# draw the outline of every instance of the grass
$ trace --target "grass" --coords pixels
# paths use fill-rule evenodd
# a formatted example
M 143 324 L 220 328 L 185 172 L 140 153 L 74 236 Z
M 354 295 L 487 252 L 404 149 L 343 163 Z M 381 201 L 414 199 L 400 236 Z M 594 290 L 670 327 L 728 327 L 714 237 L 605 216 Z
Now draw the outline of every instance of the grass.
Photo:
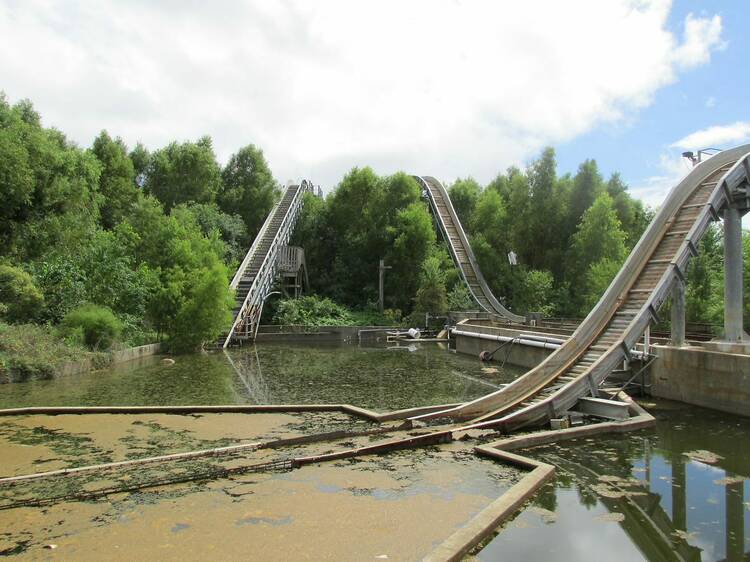
M 56 332 L 53 328 L 33 324 L 11 325 L 0 322 L 0 382 L 20 382 L 28 380 L 53 378 L 65 364 L 92 359 L 95 367 L 105 366 L 110 361 L 108 353 L 91 352 L 82 347 L 67 344 Z

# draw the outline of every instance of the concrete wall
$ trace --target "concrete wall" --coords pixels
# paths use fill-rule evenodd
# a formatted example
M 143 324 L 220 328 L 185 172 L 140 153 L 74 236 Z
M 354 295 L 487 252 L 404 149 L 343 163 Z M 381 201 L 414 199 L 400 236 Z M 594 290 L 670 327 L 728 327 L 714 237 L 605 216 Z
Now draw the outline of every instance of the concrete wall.
M 161 343 L 155 343 L 112 352 L 109 353 L 109 358 L 105 358 L 101 361 L 95 361 L 92 359 L 87 359 L 82 361 L 66 363 L 56 370 L 56 376 L 60 376 L 75 375 L 99 368 L 149 356 L 159 353 L 161 347 Z
M 295 326 L 261 325 L 256 338 L 256 342 L 294 342 L 317 343 L 365 343 L 385 342 L 388 331 L 398 330 L 398 328 L 392 327 L 360 326 L 323 326 L 317 327 Z
M 529 369 L 535 367 L 545 359 L 553 350 L 516 344 L 514 344 L 509 348 L 505 346 L 494 356 L 493 361 L 503 362 L 508 352 L 507 364 Z M 493 351 L 503 343 L 474 337 L 457 335 L 452 336 L 455 340 L 455 347 L 457 352 L 471 355 L 478 357 L 481 351 Z M 458 325 L 457 328 L 469 332 L 476 332 L 511 337 L 515 337 L 522 333 L 531 333 L 531 331 L 471 324 Z M 555 337 L 561 336 L 550 334 L 539 334 Z
M 658 358 L 650 368 L 650 391 L 653 396 L 671 399 L 739 415 L 750 416 L 750 355 L 730 354 L 706 350 L 698 347 L 676 348 L 665 346 L 652 346 Z

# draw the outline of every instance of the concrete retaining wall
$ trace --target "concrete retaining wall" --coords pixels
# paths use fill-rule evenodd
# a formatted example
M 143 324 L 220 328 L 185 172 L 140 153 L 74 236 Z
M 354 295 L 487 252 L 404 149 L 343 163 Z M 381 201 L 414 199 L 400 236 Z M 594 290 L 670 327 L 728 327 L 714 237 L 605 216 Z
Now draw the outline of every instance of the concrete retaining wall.
M 381 341 L 386 341 L 386 332 L 399 329 L 394 327 L 362 326 L 322 326 L 318 327 L 296 326 L 261 325 L 256 338 L 256 342 L 296 342 L 319 343 L 323 342 L 334 343 L 357 343 L 360 339 L 363 343 L 367 342 L 371 343 Z
M 513 344 L 509 348 L 504 346 L 494 357 L 493 361 L 503 362 L 508 352 L 507 364 L 529 369 L 535 367 L 545 359 L 553 350 L 521 345 L 522 344 Z M 473 337 L 456 335 L 455 340 L 456 351 L 478 357 L 481 351 L 492 351 L 498 348 L 502 343 Z M 511 337 L 515 337 L 522 333 L 531 333 L 531 331 L 465 323 L 456 327 L 466 331 Z M 552 337 L 562 337 L 555 334 L 545 334 L 539 333 L 539 335 L 548 335 Z
M 729 354 L 706 350 L 698 347 L 678 348 L 657 345 L 652 347 L 658 358 L 651 366 L 649 377 L 651 386 L 650 391 L 653 396 L 671 399 L 739 415 L 750 416 L 750 355 Z
M 159 353 L 161 347 L 161 343 L 155 343 L 112 352 L 109 353 L 109 359 L 103 359 L 104 365 L 93 359 L 87 359 L 82 361 L 66 363 L 56 370 L 56 376 L 63 376 L 80 374 L 91 370 L 146 357 Z

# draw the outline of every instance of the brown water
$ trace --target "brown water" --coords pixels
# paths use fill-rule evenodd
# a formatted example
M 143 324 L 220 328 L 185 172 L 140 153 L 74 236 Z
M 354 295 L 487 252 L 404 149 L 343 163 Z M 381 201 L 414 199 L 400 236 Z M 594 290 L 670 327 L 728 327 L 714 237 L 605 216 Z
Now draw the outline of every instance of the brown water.
M 66 501 L 50 507 L 0 510 L 0 554 L 33 558 L 88 559 L 282 559 L 411 560 L 421 558 L 516 481 L 519 472 L 472 455 L 470 442 L 306 467 L 290 472 L 239 475 L 107 496 L 107 500 Z M 526 453 L 557 465 L 557 477 L 516 517 L 474 554 L 479 560 L 707 560 L 747 560 L 750 547 L 750 420 L 668 402 L 655 401 L 643 404 L 658 418 L 656 429 L 534 449 Z M 167 368 L 157 361 L 63 379 L 0 386 L 0 406 L 25 405 L 255 403 L 348 403 L 380 410 L 462 401 L 479 396 L 513 379 L 520 370 L 501 370 L 431 345 L 401 349 L 266 345 L 237 352 L 176 358 L 177 364 Z M 199 415 L 195 416 L 77 416 L 0 418 L 0 474 L 9 475 L 259 440 L 303 435 L 336 429 L 367 429 L 371 423 L 338 414 Z M 158 475 L 223 468 L 367 444 L 380 437 L 361 437 L 328 444 L 309 445 L 183 465 L 157 471 Z M 130 474 L 25 490 L 0 499 L 9 500 L 153 478 L 148 470 Z

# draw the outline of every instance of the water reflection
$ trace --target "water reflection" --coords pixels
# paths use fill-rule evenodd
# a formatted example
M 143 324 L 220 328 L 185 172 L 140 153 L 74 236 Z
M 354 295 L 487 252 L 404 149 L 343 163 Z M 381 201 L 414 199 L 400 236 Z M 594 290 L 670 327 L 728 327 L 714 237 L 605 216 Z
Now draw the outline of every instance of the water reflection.
M 226 353 L 199 354 L 175 357 L 176 363 L 170 366 L 163 365 L 158 357 L 123 365 L 110 369 L 50 380 L 8 384 L 0 384 L 0 407 L 103 405 L 266 404 L 315 403 L 348 403 L 368 408 L 387 410 L 416 406 L 464 401 L 478 397 L 514 379 L 523 369 L 488 367 L 476 358 L 452 353 L 434 344 L 414 344 L 394 349 L 351 346 L 316 346 L 266 344 L 257 347 L 249 346 Z
M 532 510 L 527 510 L 497 536 L 479 555 L 480 560 L 515 559 L 516 555 L 530 561 L 548 559 L 551 554 L 558 560 L 629 560 L 750 561 L 750 487 L 747 483 L 750 470 L 747 442 L 750 420 L 667 403 L 655 404 L 659 421 L 656 432 L 641 432 L 634 435 L 583 441 L 564 445 L 536 449 L 533 454 L 559 466 L 557 480 L 533 503 L 554 515 L 545 519 Z
M 500 385 L 514 380 L 524 370 L 510 367 L 502 369 L 481 363 L 477 358 L 453 353 L 434 344 L 415 344 L 410 345 L 381 347 L 279 345 L 267 344 L 230 351 L 225 357 L 235 373 L 235 391 L 250 403 L 347 403 L 382 411 L 416 406 L 459 402 L 475 398 L 497 389 Z

